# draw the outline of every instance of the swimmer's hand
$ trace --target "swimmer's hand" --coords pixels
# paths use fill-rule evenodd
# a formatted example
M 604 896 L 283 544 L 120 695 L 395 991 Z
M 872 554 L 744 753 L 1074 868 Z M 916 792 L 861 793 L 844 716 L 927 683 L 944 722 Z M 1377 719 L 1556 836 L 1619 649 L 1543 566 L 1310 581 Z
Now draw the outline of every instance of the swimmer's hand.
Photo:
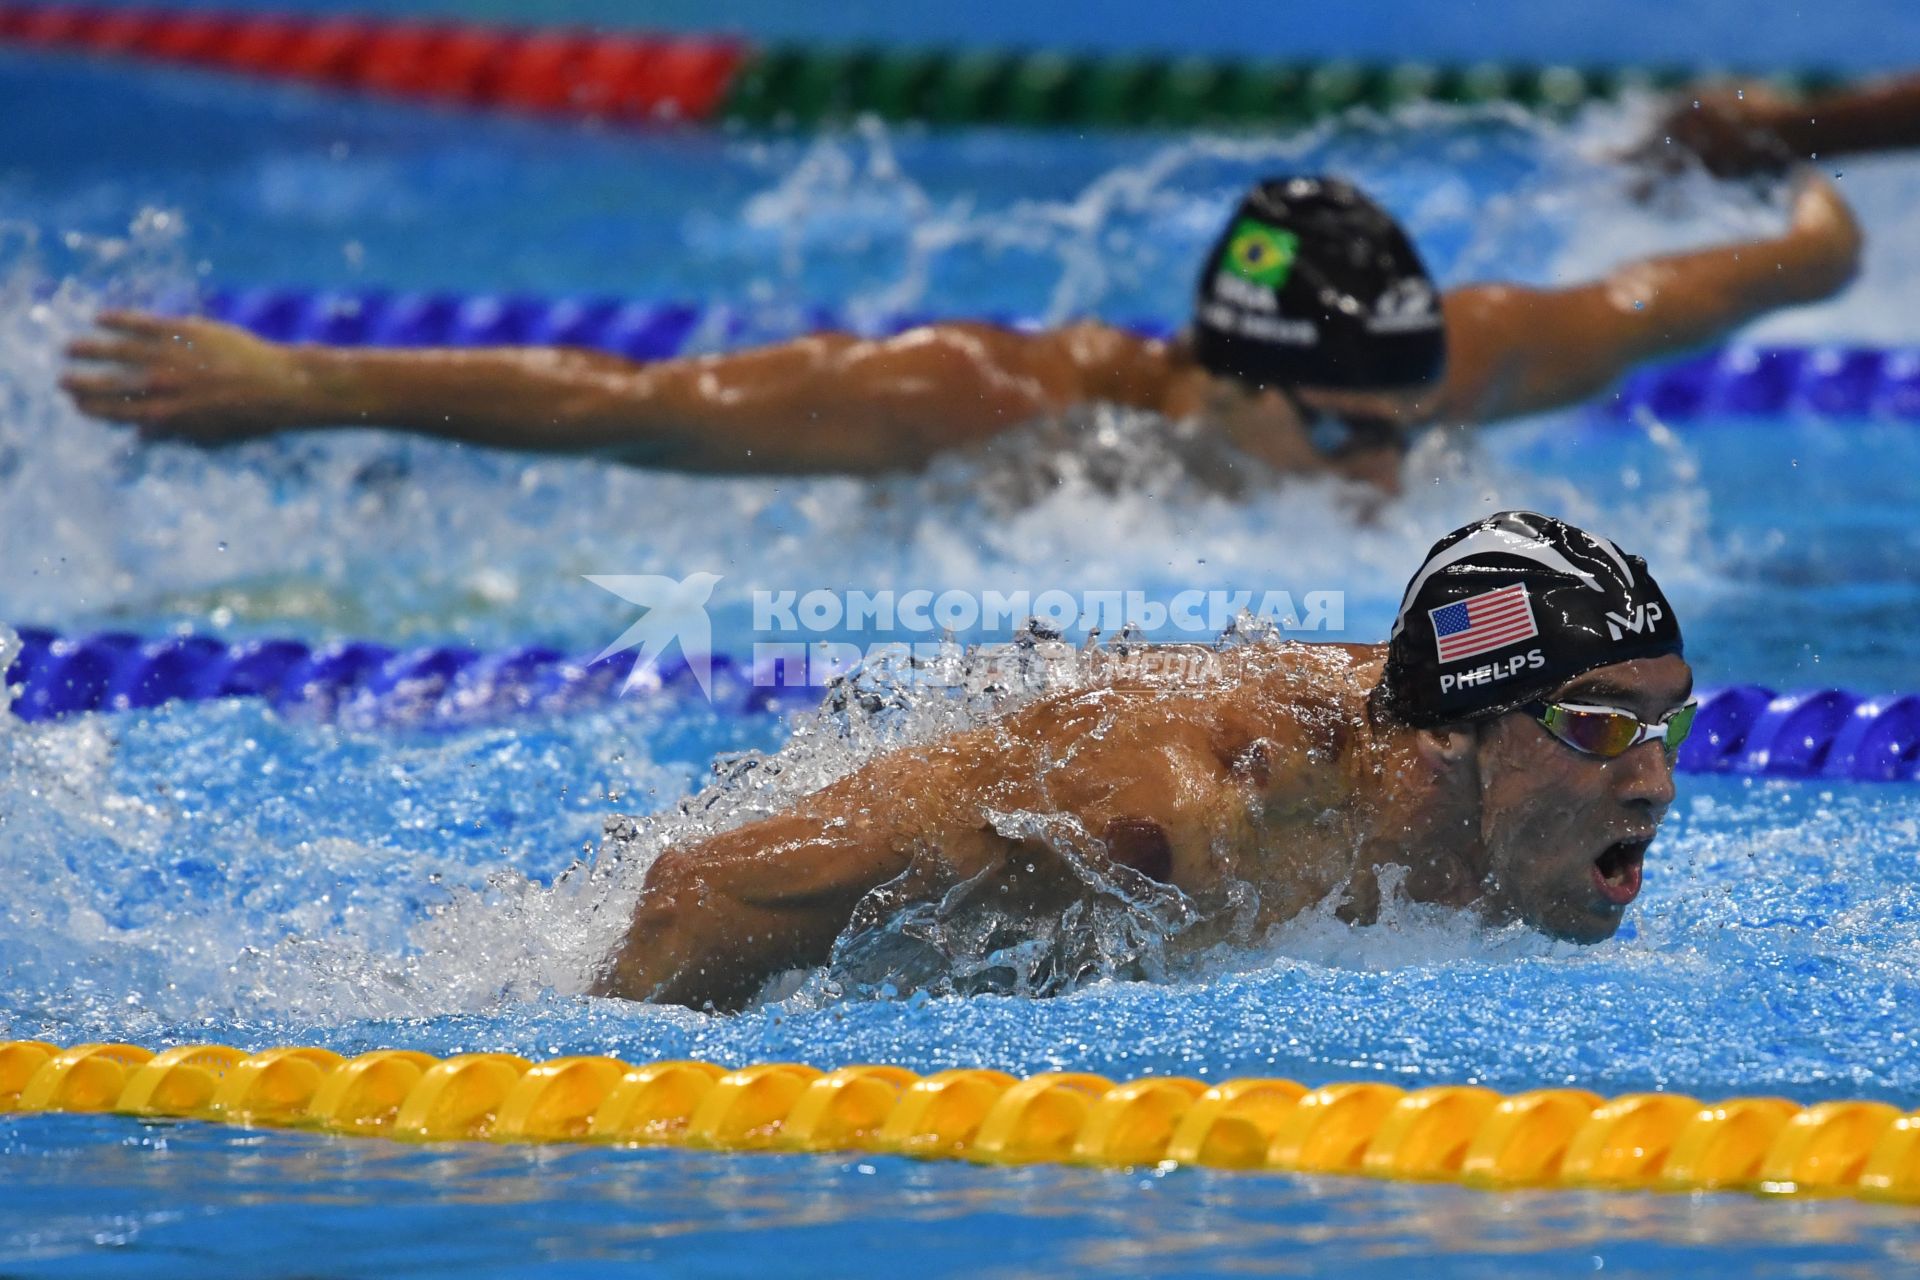
M 118 310 L 102 312 L 95 321 L 105 333 L 72 341 L 66 352 L 68 359 L 104 367 L 67 373 L 59 383 L 83 413 L 99 419 L 132 424 L 144 440 L 180 440 L 213 447 L 257 438 L 303 422 L 301 407 L 308 377 L 294 349 L 261 339 L 235 326 L 200 318 L 171 318 Z
M 1667 169 L 1679 169 L 1690 156 L 1718 178 L 1779 177 L 1796 159 L 1784 135 L 1784 126 L 1798 107 L 1777 92 L 1755 84 L 1699 90 L 1681 95 L 1662 116 L 1637 156 Z

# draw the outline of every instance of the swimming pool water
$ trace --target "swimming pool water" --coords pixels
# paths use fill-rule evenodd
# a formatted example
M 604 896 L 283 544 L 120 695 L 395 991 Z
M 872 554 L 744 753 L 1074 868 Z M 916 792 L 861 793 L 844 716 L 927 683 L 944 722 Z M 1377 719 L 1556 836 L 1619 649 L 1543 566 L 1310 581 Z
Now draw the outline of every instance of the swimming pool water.
M 996 497 L 1017 461 L 973 457 L 890 482 L 684 479 L 355 435 L 288 439 L 213 455 L 129 447 L 123 432 L 79 420 L 52 388 L 57 347 L 98 299 L 200 280 L 595 291 L 757 304 L 771 329 L 816 298 L 872 307 L 1178 317 L 1194 260 L 1234 191 L 1276 165 L 1349 170 L 1405 215 L 1443 280 L 1564 278 L 1623 257 L 1778 225 L 1768 199 L 1691 177 L 1644 201 L 1605 154 L 1631 132 L 1633 105 L 1549 127 L 1503 113 L 1424 112 L 1270 139 L 855 131 L 819 139 L 621 134 L 345 102 L 305 91 L 0 53 L 0 107 L 39 123 L 0 135 L 0 621 L 22 624 L 600 648 L 631 619 L 580 574 L 719 572 L 715 637 L 746 637 L 752 590 L 814 587 L 1331 588 L 1348 592 L 1346 639 L 1382 635 L 1409 568 L 1439 531 L 1502 505 L 1540 506 L 1595 525 L 1651 560 L 1681 611 L 1703 681 L 1913 690 L 1920 440 L 1905 423 L 1792 420 L 1618 425 L 1579 410 L 1424 449 L 1409 465 L 1409 493 L 1367 519 L 1335 488 L 1297 484 L 1230 502 L 1183 477 L 1137 423 L 1106 424 L 1138 482 L 1114 492 L 1076 479 L 1026 505 Z M 694 821 L 676 810 L 721 753 L 780 748 L 789 728 L 677 700 L 432 735 L 331 725 L 232 702 L 27 727 L 0 720 L 0 1036 L 515 1051 L 1003 1068 L 1440 1081 L 1920 1100 L 1913 1036 L 1920 806 L 1911 787 L 1690 778 L 1620 939 L 1584 952 L 1406 909 L 1360 934 L 1313 916 L 1156 983 L 1097 982 L 1055 1001 L 991 995 L 834 996 L 818 980 L 787 1001 L 728 1019 L 582 998 L 586 969 L 618 928 L 639 868 L 591 862 L 607 813 L 651 814 L 643 855 Z M 250 1274 L 589 1271 L 637 1263 L 688 1274 L 876 1269 L 923 1249 L 929 1273 L 1401 1270 L 1418 1255 L 1457 1271 L 1777 1272 L 1912 1267 L 1920 1244 L 1911 1214 L 1856 1204 L 1472 1192 L 1306 1179 L 926 1167 L 899 1162 L 400 1146 L 70 1117 L 0 1119 L 0 1267 L 27 1274 L 165 1274 L 216 1263 Z M 1873 241 L 1861 285 L 1757 331 L 1780 340 L 1910 341 L 1918 161 L 1897 157 L 1844 167 Z M 786 749 L 790 789 L 846 760 L 848 726 L 829 720 Z M 719 797 L 723 813 L 765 801 L 738 786 Z
M 965 1169 L 886 1158 L 866 1160 L 475 1146 L 428 1148 L 183 1126 L 129 1134 L 127 1125 L 84 1116 L 0 1121 L 0 1144 L 34 1124 L 34 1161 L 51 1175 L 14 1202 L 31 1227 L 8 1239 L 12 1269 L 30 1274 L 80 1274 L 72 1258 L 110 1259 L 115 1275 L 172 1276 L 190 1268 L 233 1268 L 251 1274 L 563 1275 L 635 1273 L 708 1277 L 885 1272 L 910 1255 L 924 1274 L 1022 1278 L 1064 1274 L 1183 1275 L 1210 1273 L 1395 1277 L 1414 1264 L 1460 1275 L 1731 1274 L 1778 1277 L 1841 1272 L 1894 1273 L 1913 1266 L 1916 1246 L 1902 1210 L 1847 1201 L 1781 1206 L 1732 1197 L 1689 1198 L 1525 1193 L 1504 1196 L 1352 1179 L 1276 1179 L 1207 1172 L 1131 1175 L 1067 1168 Z M 294 1266 L 261 1265 L 262 1239 L 292 1244 L 306 1255 Z M 60 1190 L 86 1187 L 88 1212 Z M 167 1193 L 178 1186 L 195 1190 L 191 1206 Z

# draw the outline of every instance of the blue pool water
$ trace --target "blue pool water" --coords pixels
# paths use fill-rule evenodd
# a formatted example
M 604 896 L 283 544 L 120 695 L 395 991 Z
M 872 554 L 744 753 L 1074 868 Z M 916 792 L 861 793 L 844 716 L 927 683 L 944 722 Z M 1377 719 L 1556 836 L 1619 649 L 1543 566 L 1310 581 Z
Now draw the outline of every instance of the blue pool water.
M 843 481 L 692 480 L 363 436 L 291 438 L 218 455 L 130 447 L 123 432 L 80 420 L 53 390 L 57 348 L 97 302 L 203 280 L 611 292 L 755 306 L 771 332 L 817 298 L 873 308 L 1178 317 L 1193 261 L 1235 190 L 1273 167 L 1340 167 L 1383 193 L 1446 281 L 1577 277 L 1622 257 L 1778 226 L 1767 199 L 1688 177 L 1646 201 L 1608 160 L 1645 103 L 1546 127 L 1502 112 L 1421 112 L 1267 139 L 854 130 L 821 138 L 626 134 L 386 107 L 199 76 L 0 54 L 0 108 L 36 125 L 0 133 L 0 622 L 599 649 L 632 619 L 581 574 L 715 572 L 718 647 L 747 642 L 753 591 L 815 587 L 1328 588 L 1347 593 L 1344 639 L 1379 638 L 1410 567 L 1437 532 L 1502 505 L 1564 511 L 1649 556 L 1681 611 L 1703 681 L 1920 689 L 1909 637 L 1920 630 L 1920 439 L 1906 423 L 1790 418 L 1668 426 L 1570 411 L 1417 454 L 1405 496 L 1364 520 L 1339 490 L 1299 484 L 1229 502 L 1181 475 L 1139 423 L 1103 423 L 1133 481 L 1112 492 L 1083 478 L 1091 453 L 1031 444 L 1067 481 L 1031 503 L 1004 498 L 1013 463 L 968 458 L 870 488 Z M 1915 1026 L 1920 796 L 1910 787 L 1689 778 L 1620 939 L 1583 952 L 1406 908 L 1358 934 L 1314 915 L 1154 983 L 1096 982 L 1064 997 L 836 994 L 820 974 L 789 999 L 730 1019 L 583 998 L 586 972 L 622 926 L 644 858 L 666 841 L 830 777 L 873 735 L 925 733 L 939 708 L 907 698 L 904 711 L 805 724 L 723 717 L 696 700 L 630 701 L 575 716 L 431 734 L 328 724 L 232 702 L 29 726 L 0 720 L 0 1037 L 376 1047 L 848 1062 L 1342 1079 L 1869 1097 L 1920 1105 Z M 0 1117 L 0 1270 L 25 1274 L 169 1274 L 215 1264 L 248 1274 L 580 1273 L 639 1265 L 699 1276 L 884 1269 L 912 1249 L 930 1274 L 1402 1271 L 1413 1256 L 1462 1274 L 1894 1271 L 1920 1260 L 1912 1214 L 1851 1203 L 1470 1192 L 1307 1179 L 920 1166 L 898 1161 L 403 1146 L 78 1117 Z M 1769 320 L 1760 339 L 1911 342 L 1920 159 L 1847 163 L 1842 181 L 1873 237 L 1862 282 L 1835 302 Z M 724 753 L 783 748 L 786 771 L 763 792 L 725 785 L 705 819 L 678 811 Z M 595 855 L 609 813 L 650 815 L 626 860 Z M 1135 960 L 1115 915 L 1091 939 L 1114 964 Z

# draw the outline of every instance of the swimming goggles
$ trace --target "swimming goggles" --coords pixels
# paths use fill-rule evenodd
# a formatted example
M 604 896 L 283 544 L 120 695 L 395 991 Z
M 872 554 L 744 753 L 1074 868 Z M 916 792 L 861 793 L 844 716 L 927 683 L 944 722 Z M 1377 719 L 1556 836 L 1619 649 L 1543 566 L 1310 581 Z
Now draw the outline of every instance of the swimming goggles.
M 1648 722 L 1618 708 L 1577 704 L 1533 702 L 1518 708 L 1538 721 L 1554 737 L 1581 752 L 1606 758 L 1614 758 L 1645 742 L 1660 740 L 1669 761 L 1673 760 L 1689 734 L 1699 703 L 1691 700 L 1657 721 Z
M 1323 457 L 1337 458 L 1364 448 L 1388 446 L 1406 447 L 1410 433 L 1391 418 L 1370 416 L 1342 416 L 1312 408 L 1290 389 L 1276 387 L 1301 421 L 1311 447 Z

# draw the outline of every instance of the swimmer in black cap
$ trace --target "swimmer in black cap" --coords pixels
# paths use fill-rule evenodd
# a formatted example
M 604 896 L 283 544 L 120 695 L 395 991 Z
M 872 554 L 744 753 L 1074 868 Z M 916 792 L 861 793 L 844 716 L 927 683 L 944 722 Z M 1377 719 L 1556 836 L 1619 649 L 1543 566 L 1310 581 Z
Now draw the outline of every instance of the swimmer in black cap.
M 1242 203 L 1204 265 L 1190 334 L 1165 343 L 1089 321 L 1038 334 L 972 323 L 935 324 L 877 341 L 827 333 L 755 350 L 642 364 L 581 349 L 382 350 L 274 344 L 214 321 L 109 311 L 98 318 L 106 334 L 75 341 L 68 354 L 93 367 L 68 373 L 62 384 L 85 414 L 134 424 L 144 438 L 220 445 L 291 429 L 377 426 L 522 451 L 602 455 L 640 465 L 713 473 L 877 473 L 918 468 L 943 451 L 981 445 L 1011 428 L 1098 402 L 1199 422 L 1230 448 L 1280 473 L 1330 472 L 1394 489 L 1409 432 L 1421 426 L 1481 424 L 1566 406 L 1599 393 L 1634 365 L 1711 342 L 1772 309 L 1819 300 L 1841 288 L 1855 271 L 1860 232 L 1831 183 L 1809 178 L 1797 192 L 1788 229 L 1777 237 L 1622 264 L 1599 281 L 1562 288 L 1472 284 L 1438 295 L 1408 238 L 1387 213 L 1348 184 L 1331 179 L 1281 178 L 1261 183 Z
M 1174 886 L 1213 920 L 1239 919 L 1245 937 L 1325 901 L 1356 924 L 1373 920 L 1391 878 L 1415 901 L 1454 906 L 1586 944 L 1611 937 L 1640 888 L 1643 857 L 1674 797 L 1673 761 L 1692 721 L 1692 679 L 1674 612 L 1640 559 L 1593 534 L 1531 512 L 1505 512 L 1443 537 L 1412 580 L 1387 645 L 1252 644 L 1225 650 L 1155 645 L 1093 661 L 1083 683 L 974 729 L 876 759 L 778 814 L 661 854 L 648 871 L 630 930 L 598 981 L 600 994 L 730 1008 L 749 1001 L 773 973 L 821 964 L 852 921 L 971 893 L 1003 910 L 1018 905 L 1056 926 L 1090 890 L 1086 870 L 1125 886 L 1132 875 Z

